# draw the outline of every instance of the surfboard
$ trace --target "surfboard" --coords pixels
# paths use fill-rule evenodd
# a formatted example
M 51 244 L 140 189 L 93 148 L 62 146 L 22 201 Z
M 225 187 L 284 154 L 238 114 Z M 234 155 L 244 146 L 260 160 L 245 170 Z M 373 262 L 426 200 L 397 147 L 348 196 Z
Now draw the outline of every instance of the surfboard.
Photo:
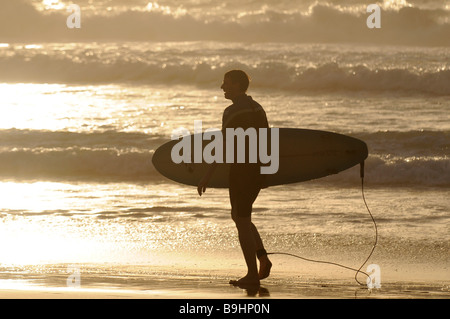
M 340 172 L 364 162 L 368 155 L 368 151 L 366 143 L 356 138 L 332 132 L 316 130 L 289 128 L 279 128 L 279 165 L 277 173 L 265 175 L 265 187 L 302 182 L 320 178 Z M 187 185 L 196 186 L 206 173 L 210 165 L 203 160 L 201 163 L 194 163 L 193 159 L 190 163 L 182 162 L 177 164 L 173 161 L 171 155 L 172 149 L 180 140 L 172 140 L 157 148 L 152 157 L 152 162 L 157 171 L 170 180 Z M 217 166 L 208 186 L 214 188 L 225 188 L 229 186 L 228 180 L 230 164 L 222 163 Z M 191 154 L 194 154 L 194 143 L 197 134 L 205 134 L 198 133 L 188 136 L 191 140 Z M 211 141 L 202 140 L 203 148 Z M 201 136 L 197 136 L 198 141 Z

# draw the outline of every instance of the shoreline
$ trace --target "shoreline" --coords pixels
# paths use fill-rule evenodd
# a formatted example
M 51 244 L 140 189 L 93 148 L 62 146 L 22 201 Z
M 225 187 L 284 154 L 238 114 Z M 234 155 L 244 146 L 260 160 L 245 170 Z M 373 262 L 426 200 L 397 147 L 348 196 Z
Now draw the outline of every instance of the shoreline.
M 450 281 L 441 279 L 441 273 L 434 280 L 430 274 L 429 279 L 406 280 L 402 278 L 387 278 L 381 281 L 381 288 L 368 289 L 367 286 L 359 285 L 350 274 L 333 270 L 332 272 L 314 269 L 317 275 L 294 276 L 285 271 L 274 271 L 270 277 L 262 281 L 260 287 L 236 287 L 228 284 L 229 278 L 236 278 L 240 272 L 235 269 L 223 270 L 168 269 L 164 267 L 122 265 L 118 268 L 83 269 L 79 285 L 68 286 L 67 265 L 52 265 L 47 272 L 23 274 L 23 273 L 6 276 L 3 272 L 0 278 L 0 299 L 164 299 L 181 299 L 185 300 L 204 299 L 250 299 L 254 300 L 307 299 L 450 299 Z M 366 282 L 362 275 L 360 281 Z

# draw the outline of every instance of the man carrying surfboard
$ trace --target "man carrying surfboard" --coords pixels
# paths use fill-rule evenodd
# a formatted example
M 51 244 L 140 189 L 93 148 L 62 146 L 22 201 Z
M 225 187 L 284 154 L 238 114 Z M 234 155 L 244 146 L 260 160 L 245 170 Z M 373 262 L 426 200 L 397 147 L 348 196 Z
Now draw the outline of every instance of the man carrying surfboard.
M 238 280 L 231 280 L 230 284 L 242 286 L 249 285 L 259 285 L 261 279 L 268 277 L 272 266 L 256 226 L 251 221 L 252 206 L 263 186 L 263 177 L 260 172 L 261 163 L 249 163 L 248 158 L 248 146 L 246 147 L 246 163 L 230 163 L 229 192 L 232 218 L 236 225 L 241 246 L 248 270 L 247 275 Z M 222 129 L 223 133 L 228 128 L 241 128 L 245 130 L 251 127 L 256 129 L 269 127 L 265 111 L 260 104 L 253 100 L 251 96 L 246 94 L 250 82 L 248 76 L 243 70 L 233 70 L 226 73 L 221 88 L 224 92 L 225 98 L 230 100 L 234 103 L 225 109 L 222 119 Z M 216 167 L 216 163 L 213 163 L 198 185 L 197 191 L 200 196 L 205 192 L 209 181 Z M 259 261 L 260 268 L 258 273 L 256 257 Z

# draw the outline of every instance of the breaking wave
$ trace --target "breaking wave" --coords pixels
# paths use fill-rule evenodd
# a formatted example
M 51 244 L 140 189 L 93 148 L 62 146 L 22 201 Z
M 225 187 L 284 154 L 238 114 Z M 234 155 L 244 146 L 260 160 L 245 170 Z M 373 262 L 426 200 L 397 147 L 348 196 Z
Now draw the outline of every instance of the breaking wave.
M 214 61 L 165 61 L 161 59 L 156 61 L 144 61 L 140 56 L 132 57 L 125 55 L 112 61 L 105 61 L 100 57 L 81 60 L 77 58 L 60 56 L 51 56 L 39 53 L 31 56 L 24 53 L 19 53 L 9 56 L 0 52 L 0 81 L 13 82 L 93 84 L 112 83 L 154 84 L 173 85 L 178 84 L 195 85 L 208 88 L 217 86 L 217 79 L 221 78 L 226 71 L 237 67 L 250 71 L 254 80 L 253 87 L 257 87 L 294 91 L 369 91 L 414 92 L 441 95 L 450 95 L 450 69 L 443 65 L 440 69 L 417 72 L 401 68 L 370 68 L 363 64 L 350 66 L 332 62 L 306 67 L 292 65 L 276 61 L 245 62 L 229 61 L 224 62 Z
M 0 39 L 7 42 L 14 41 L 64 41 L 68 42 L 89 41 L 223 41 L 262 42 L 343 43 L 366 43 L 426 46 L 450 46 L 450 11 L 442 6 L 431 8 L 419 7 L 411 5 L 391 6 L 385 4 L 382 8 L 381 29 L 374 30 L 367 27 L 366 20 L 369 15 L 366 11 L 367 3 L 354 3 L 346 6 L 323 2 L 315 2 L 307 8 L 298 7 L 295 3 L 291 5 L 289 10 L 269 2 L 230 5 L 222 7 L 212 3 L 196 11 L 175 2 L 170 6 L 160 6 L 154 3 L 149 7 L 150 3 L 139 10 L 131 7 L 127 10 L 119 10 L 117 6 L 104 11 L 99 8 L 95 14 L 89 12 L 90 3 L 81 4 L 81 29 L 67 29 L 66 20 L 69 15 L 65 7 L 58 10 L 40 11 L 24 0 L 0 0 Z
M 70 180 L 84 180 L 98 182 L 122 181 L 131 182 L 163 182 L 167 180 L 156 171 L 151 162 L 151 158 L 155 149 L 168 139 L 161 136 L 154 136 L 141 133 L 133 133 L 108 131 L 104 132 L 81 133 L 23 130 L 0 130 L 0 140 L 2 144 L 0 151 L 0 177 L 9 179 Z M 367 133 L 356 135 L 365 141 L 369 148 L 369 156 L 366 162 L 366 179 L 371 185 L 386 186 L 407 186 L 446 187 L 450 186 L 450 160 L 448 156 L 450 132 L 426 131 L 415 131 L 411 132 L 387 132 Z M 339 185 L 351 184 L 358 181 L 357 167 L 322 180 Z

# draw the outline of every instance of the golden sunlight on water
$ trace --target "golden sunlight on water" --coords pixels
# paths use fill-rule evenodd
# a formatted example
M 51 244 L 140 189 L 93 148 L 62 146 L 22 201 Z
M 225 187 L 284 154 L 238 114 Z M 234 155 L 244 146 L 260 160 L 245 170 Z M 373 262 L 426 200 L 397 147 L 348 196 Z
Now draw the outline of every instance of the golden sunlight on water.
M 45 210 L 59 209 L 64 208 L 68 208 L 74 203 L 69 203 L 66 198 L 60 196 L 55 196 L 55 192 L 63 192 L 73 187 L 63 183 L 47 182 L 16 183 L 14 182 L 2 182 L 0 185 L 0 194 L 2 209 L 6 209 L 12 211 L 28 211 L 41 212 Z
M 61 120 L 62 114 L 66 113 L 70 110 L 64 107 L 64 97 L 60 95 L 54 95 L 42 94 L 43 91 L 51 92 L 61 85 L 37 84 L 17 84 L 13 85 L 5 84 L 0 84 L 0 95 L 2 98 L 3 105 L 0 109 L 0 128 L 3 129 L 15 128 L 20 129 L 37 129 L 41 128 L 52 129 L 58 129 L 67 125 Z M 58 112 L 64 112 L 58 116 Z
M 95 184 L 69 184 L 54 182 L 1 182 L 0 187 L 0 242 L 5 243 L 0 246 L 0 258 L 1 264 L 25 265 L 43 263 L 113 262 L 119 260 L 127 260 L 137 262 L 149 262 L 154 265 L 169 262 L 170 258 L 164 256 L 168 252 L 174 252 L 179 248 L 193 247 L 195 242 L 191 237 L 206 237 L 216 230 L 214 225 L 201 220 L 197 221 L 182 211 L 169 213 L 174 217 L 186 215 L 183 219 L 196 224 L 189 226 L 182 221 L 168 226 L 163 222 L 169 218 L 164 211 L 159 212 L 159 207 L 165 203 L 159 201 L 165 197 L 178 198 L 178 193 L 176 189 L 149 193 L 145 186 L 114 184 L 99 185 Z
M 3 103 L 0 107 L 0 129 L 36 130 L 57 131 L 88 132 L 110 130 L 116 130 L 125 132 L 162 133 L 170 139 L 170 133 L 176 128 L 188 124 L 193 124 L 194 119 L 199 118 L 200 114 L 187 115 L 186 108 L 195 109 L 197 101 L 191 105 L 179 104 L 181 98 L 177 98 L 178 93 L 184 89 L 175 87 L 171 90 L 161 91 L 157 88 L 145 86 L 133 88 L 125 88 L 115 85 L 91 86 L 71 86 L 56 84 L 28 84 L 24 83 L 12 84 L 0 84 L 0 94 Z M 215 114 L 216 109 L 203 110 L 207 113 L 204 118 L 212 117 L 209 113 Z M 210 103 L 211 97 L 203 97 Z M 217 99 L 213 99 L 214 104 Z
M 92 243 L 81 234 L 76 235 L 62 221 L 63 217 L 57 215 L 68 211 L 72 208 L 79 209 L 82 202 L 71 199 L 64 193 L 74 188 L 67 184 L 51 182 L 38 182 L 26 183 L 4 182 L 0 184 L 1 211 L 2 223 L 0 223 L 0 241 L 7 244 L 2 246 L 0 250 L 0 259 L 3 264 L 25 264 L 47 262 L 55 259 L 64 260 L 71 256 L 79 255 L 82 246 L 85 254 L 89 251 L 85 248 L 93 249 Z

